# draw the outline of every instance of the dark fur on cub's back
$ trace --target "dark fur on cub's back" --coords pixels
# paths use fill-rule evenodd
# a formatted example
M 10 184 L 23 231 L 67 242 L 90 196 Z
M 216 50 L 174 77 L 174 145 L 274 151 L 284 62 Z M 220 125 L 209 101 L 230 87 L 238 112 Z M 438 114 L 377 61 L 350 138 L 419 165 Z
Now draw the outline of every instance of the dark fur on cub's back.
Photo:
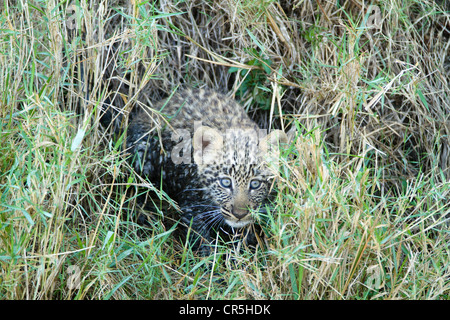
M 141 108 L 132 119 L 127 132 L 127 147 L 133 159 L 135 170 L 147 177 L 156 184 L 162 181 L 162 187 L 171 198 L 177 201 L 182 211 L 182 222 L 193 229 L 191 233 L 198 235 L 193 240 L 198 248 L 201 239 L 208 243 L 213 237 L 214 226 L 239 228 L 250 225 L 253 221 L 250 209 L 259 210 L 267 196 L 271 173 L 264 158 L 267 145 L 260 142 L 258 127 L 249 117 L 238 103 L 225 95 L 206 89 L 186 89 L 157 104 L 155 108 L 167 117 L 169 123 L 159 122 L 162 127 L 160 140 L 154 129 L 156 118 L 152 114 L 152 110 Z

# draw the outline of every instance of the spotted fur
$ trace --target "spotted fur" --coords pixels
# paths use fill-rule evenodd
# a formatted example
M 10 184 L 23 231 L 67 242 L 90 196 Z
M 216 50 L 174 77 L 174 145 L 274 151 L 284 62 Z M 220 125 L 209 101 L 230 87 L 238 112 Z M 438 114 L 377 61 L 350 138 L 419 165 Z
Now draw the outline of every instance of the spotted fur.
M 240 228 L 248 226 L 254 221 L 251 212 L 262 208 L 268 193 L 271 174 L 267 162 L 267 145 L 261 137 L 261 132 L 255 122 L 251 120 L 241 106 L 231 98 L 211 90 L 199 89 L 187 89 L 158 104 L 155 109 L 167 116 L 168 124 L 164 124 L 160 139 L 154 132 L 156 117 L 152 116 L 154 110 L 142 109 L 131 121 L 127 135 L 127 145 L 134 160 L 134 168 L 157 184 L 162 180 L 162 187 L 171 198 L 177 201 L 182 211 L 182 223 L 192 228 L 191 233 L 197 235 L 193 240 L 198 248 L 201 239 L 209 243 L 214 237 L 214 231 L 217 227 Z

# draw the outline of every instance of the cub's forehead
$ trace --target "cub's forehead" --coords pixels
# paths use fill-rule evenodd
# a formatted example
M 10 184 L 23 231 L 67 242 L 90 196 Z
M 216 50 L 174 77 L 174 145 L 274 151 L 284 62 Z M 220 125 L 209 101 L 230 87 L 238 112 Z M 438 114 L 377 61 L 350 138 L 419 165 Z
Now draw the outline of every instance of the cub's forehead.
M 246 183 L 255 178 L 259 179 L 266 180 L 268 176 L 268 171 L 263 168 L 258 164 L 236 164 L 229 166 L 223 166 L 221 170 L 222 174 L 232 177 L 236 181 Z
M 261 151 L 258 143 L 258 139 L 253 136 L 245 136 L 247 135 L 239 136 L 235 135 L 235 136 L 224 138 L 223 148 L 222 150 L 224 163 L 230 165 L 232 164 L 244 166 L 247 165 L 256 165 L 261 162 Z
M 267 135 L 267 130 L 256 128 L 231 128 L 221 131 L 213 129 L 215 132 L 214 139 L 220 143 L 215 144 L 215 149 L 210 149 L 210 153 L 215 153 L 214 157 L 208 166 L 215 166 L 223 174 L 239 178 L 243 180 L 252 178 L 258 176 L 263 177 L 267 175 L 267 164 L 265 160 L 266 151 L 261 148 L 261 142 Z M 202 152 L 209 152 L 207 148 Z

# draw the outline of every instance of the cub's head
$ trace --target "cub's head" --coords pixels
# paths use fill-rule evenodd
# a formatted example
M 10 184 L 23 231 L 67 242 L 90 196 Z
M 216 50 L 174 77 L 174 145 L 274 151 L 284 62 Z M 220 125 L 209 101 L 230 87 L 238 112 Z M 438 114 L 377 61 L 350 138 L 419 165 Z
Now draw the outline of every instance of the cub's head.
M 205 188 L 208 192 L 212 203 L 228 225 L 235 228 L 241 228 L 253 222 L 250 209 L 259 209 L 268 195 L 270 179 L 277 168 L 279 154 L 279 144 L 287 141 L 285 133 L 278 130 L 272 132 L 264 137 L 257 129 L 230 129 L 225 132 L 221 132 L 205 126 L 196 130 L 193 137 L 194 153 L 194 161 L 198 167 L 198 171 Z

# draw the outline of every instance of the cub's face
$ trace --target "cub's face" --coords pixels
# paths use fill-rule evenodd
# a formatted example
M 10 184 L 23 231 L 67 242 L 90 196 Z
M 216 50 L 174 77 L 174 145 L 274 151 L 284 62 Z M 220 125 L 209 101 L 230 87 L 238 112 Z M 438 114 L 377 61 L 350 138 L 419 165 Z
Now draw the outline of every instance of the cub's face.
M 253 222 L 251 210 L 258 210 L 262 205 L 267 196 L 269 188 L 268 176 L 264 174 L 255 166 L 236 165 L 232 167 L 225 167 L 218 171 L 219 173 L 214 179 L 210 180 L 209 187 L 211 198 L 220 208 L 220 213 L 223 217 L 225 222 L 229 225 L 235 228 L 241 228 Z
M 267 137 L 261 140 L 255 130 L 230 130 L 223 134 L 215 132 L 212 128 L 203 127 L 203 132 L 197 131 L 194 135 L 194 160 L 198 166 L 198 171 L 211 202 L 216 209 L 215 213 L 229 225 L 235 228 L 241 228 L 253 222 L 251 211 L 260 209 L 268 195 L 270 179 L 273 173 L 269 170 L 270 160 L 267 144 Z

